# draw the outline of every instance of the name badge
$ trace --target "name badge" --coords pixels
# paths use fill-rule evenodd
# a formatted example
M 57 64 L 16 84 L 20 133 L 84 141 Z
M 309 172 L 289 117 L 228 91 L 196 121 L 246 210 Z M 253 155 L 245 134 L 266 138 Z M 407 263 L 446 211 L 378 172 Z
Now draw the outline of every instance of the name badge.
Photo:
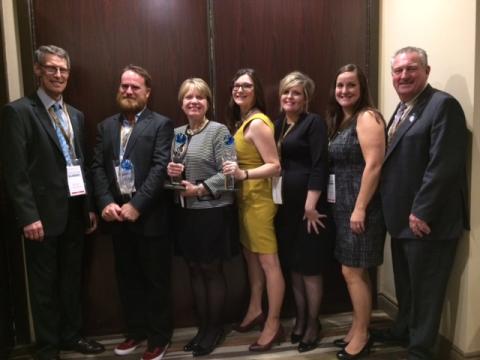
M 330 174 L 329 177 L 329 179 L 327 191 L 327 201 L 330 203 L 334 203 L 336 202 L 335 183 L 335 174 Z
M 272 198 L 274 203 L 279 205 L 283 204 L 282 191 L 282 177 L 280 176 L 278 177 L 272 177 Z
M 83 195 L 87 194 L 86 193 L 85 185 L 82 172 L 80 165 L 71 165 L 67 167 L 67 177 L 70 196 L 73 197 Z

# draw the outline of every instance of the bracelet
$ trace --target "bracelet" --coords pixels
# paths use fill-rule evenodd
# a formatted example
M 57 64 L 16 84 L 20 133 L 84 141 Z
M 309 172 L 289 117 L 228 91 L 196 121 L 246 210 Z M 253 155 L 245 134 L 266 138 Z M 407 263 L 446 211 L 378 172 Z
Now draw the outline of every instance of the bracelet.
M 248 170 L 244 170 L 245 176 L 244 180 L 245 180 L 249 179 L 249 175 Z

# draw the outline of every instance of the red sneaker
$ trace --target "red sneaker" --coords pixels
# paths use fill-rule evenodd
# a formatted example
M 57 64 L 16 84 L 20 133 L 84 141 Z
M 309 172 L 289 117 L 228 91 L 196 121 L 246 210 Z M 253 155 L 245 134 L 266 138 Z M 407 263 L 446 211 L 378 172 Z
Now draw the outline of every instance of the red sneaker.
M 126 339 L 125 341 L 117 345 L 114 351 L 115 354 L 120 356 L 125 355 L 127 355 L 131 353 L 141 344 L 142 340 Z
M 155 347 L 152 351 L 148 350 L 144 353 L 141 360 L 162 360 L 168 348 L 169 344 L 168 343 L 165 346 L 161 347 Z

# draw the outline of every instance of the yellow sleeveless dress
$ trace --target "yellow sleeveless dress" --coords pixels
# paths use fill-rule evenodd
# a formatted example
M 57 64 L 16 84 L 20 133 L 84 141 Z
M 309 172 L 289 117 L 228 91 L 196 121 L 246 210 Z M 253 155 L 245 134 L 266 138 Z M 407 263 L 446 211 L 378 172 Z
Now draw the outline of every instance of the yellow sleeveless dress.
M 241 182 L 237 196 L 239 211 L 239 229 L 240 241 L 245 248 L 255 253 L 268 254 L 272 254 L 277 252 L 277 242 L 273 223 L 277 208 L 272 199 L 271 183 L 271 179 L 249 179 Z M 262 165 L 264 163 L 254 144 L 245 139 L 244 134 L 245 127 L 254 119 L 260 119 L 273 130 L 274 126 L 270 119 L 265 114 L 257 113 L 250 116 L 241 126 L 236 132 L 234 137 L 238 163 L 241 169 L 252 169 Z

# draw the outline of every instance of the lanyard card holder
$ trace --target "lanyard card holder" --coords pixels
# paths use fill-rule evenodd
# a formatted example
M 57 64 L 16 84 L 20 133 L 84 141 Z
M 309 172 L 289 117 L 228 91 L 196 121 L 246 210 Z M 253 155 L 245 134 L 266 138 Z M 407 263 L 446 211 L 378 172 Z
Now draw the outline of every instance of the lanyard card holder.
M 86 191 L 83 171 L 82 170 L 81 163 L 79 159 L 73 159 L 71 164 L 67 166 L 67 177 L 69 192 L 70 197 L 85 195 Z

